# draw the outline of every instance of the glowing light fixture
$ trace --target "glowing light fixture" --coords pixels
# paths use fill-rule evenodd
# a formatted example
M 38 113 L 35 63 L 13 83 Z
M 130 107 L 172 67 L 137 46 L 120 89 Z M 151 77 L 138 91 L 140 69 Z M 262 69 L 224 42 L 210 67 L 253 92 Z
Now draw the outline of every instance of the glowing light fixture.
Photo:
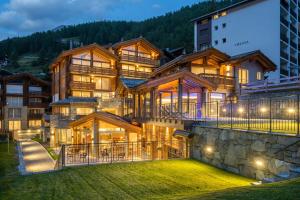
M 244 110 L 241 106 L 238 110 L 239 113 L 243 113 L 244 111 Z
M 211 146 L 207 146 L 205 149 L 206 152 L 208 153 L 212 153 L 213 152 L 213 148 Z
M 256 166 L 262 168 L 260 167 L 264 167 L 264 163 L 261 159 L 257 159 L 256 158 L 255 163 Z
M 289 114 L 291 114 L 295 113 L 295 109 L 291 108 L 287 108 L 289 109 L 287 110 Z
M 268 110 L 264 107 L 263 107 L 259 110 L 263 113 L 264 113 Z
M 228 111 L 224 108 L 224 109 L 221 110 L 224 112 Z

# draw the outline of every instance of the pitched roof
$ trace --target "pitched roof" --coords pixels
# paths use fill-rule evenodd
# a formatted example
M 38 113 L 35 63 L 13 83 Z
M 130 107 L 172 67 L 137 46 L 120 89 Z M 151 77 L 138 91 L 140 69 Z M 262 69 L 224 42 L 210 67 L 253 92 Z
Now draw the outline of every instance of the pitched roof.
M 154 87 L 158 86 L 162 84 L 168 83 L 178 79 L 181 78 L 190 82 L 198 84 L 200 87 L 204 87 L 210 90 L 216 90 L 217 86 L 213 83 L 209 81 L 206 79 L 202 78 L 191 72 L 187 71 L 178 71 L 180 72 L 173 73 L 166 76 L 161 77 L 151 80 L 148 81 L 136 87 L 137 89 L 141 89 Z
M 121 117 L 117 115 L 111 114 L 113 113 L 103 112 L 95 112 L 88 115 L 84 116 L 79 119 L 75 121 L 70 123 L 70 126 L 74 127 L 84 123 L 90 120 L 95 119 L 100 120 L 118 127 L 123 128 L 126 130 L 132 131 L 138 133 L 142 132 L 142 128 L 138 126 L 132 124 L 127 121 Z
M 13 74 L 5 76 L 2 77 L 3 80 L 8 80 L 6 81 L 13 80 L 19 80 L 19 79 L 21 80 L 25 78 L 30 78 L 28 79 L 34 80 L 34 81 L 46 86 L 50 86 L 51 85 L 50 82 L 45 81 L 36 77 L 29 73 L 15 73 L 17 74 Z
M 109 51 L 105 48 L 101 46 L 96 43 L 94 43 L 92 44 L 80 47 L 65 51 L 61 52 L 50 65 L 50 69 L 52 65 L 59 62 L 61 59 L 67 56 L 69 56 L 77 53 L 80 52 L 87 50 L 95 50 L 95 49 L 99 50 L 107 56 L 116 60 L 118 59 L 118 57 Z
M 239 2 L 226 7 L 218 10 L 216 10 L 207 14 L 201 16 L 191 20 L 193 22 L 208 18 L 209 17 L 216 14 L 229 10 L 235 8 L 245 5 L 249 3 L 257 1 L 258 3 L 258 0 L 245 0 L 240 2 Z
M 146 46 L 157 53 L 161 55 L 163 55 L 163 52 L 158 48 L 151 43 L 149 41 L 142 37 L 137 37 L 139 38 L 136 38 L 124 41 L 118 42 L 112 45 L 113 50 L 114 49 L 117 49 L 123 46 L 127 46 L 135 44 L 140 42 L 141 43 L 145 44 Z
M 120 78 L 121 81 L 124 87 L 130 89 L 135 87 L 146 82 L 148 80 L 144 79 L 134 79 L 124 78 Z
M 227 61 L 230 57 L 226 54 L 214 48 L 210 48 L 205 50 L 192 53 L 184 55 L 182 55 L 167 63 L 156 69 L 152 74 L 152 76 L 154 76 L 158 74 L 179 64 L 187 63 L 188 62 L 199 59 L 200 58 L 206 56 L 213 56 L 221 62 Z
M 229 61 L 224 62 L 224 64 L 236 64 L 241 63 L 247 60 L 255 60 L 259 62 L 266 71 L 272 71 L 276 69 L 276 64 L 271 60 L 263 53 L 259 50 L 255 50 L 257 51 L 253 51 L 240 54 L 230 57 Z
M 68 98 L 54 102 L 55 103 L 51 103 L 51 107 L 53 105 L 65 105 L 73 103 L 97 103 L 97 98 L 89 97 L 70 97 Z

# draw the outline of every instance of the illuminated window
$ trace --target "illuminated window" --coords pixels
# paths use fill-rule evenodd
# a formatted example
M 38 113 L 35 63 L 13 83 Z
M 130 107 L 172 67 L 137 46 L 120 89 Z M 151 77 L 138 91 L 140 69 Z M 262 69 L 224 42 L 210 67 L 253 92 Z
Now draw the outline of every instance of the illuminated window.
M 261 72 L 257 72 L 256 77 L 257 80 L 262 80 L 262 73 Z
M 72 96 L 77 97 L 91 97 L 91 96 L 90 92 L 84 91 L 72 91 Z
M 217 14 L 213 16 L 213 19 L 218 19 L 219 17 Z
M 94 81 L 96 84 L 96 89 L 101 90 L 111 90 L 111 82 L 110 78 L 96 77 L 95 76 Z
M 239 71 L 239 78 L 238 76 L 239 80 L 239 83 L 242 84 L 247 84 L 249 81 L 249 74 L 247 69 L 239 69 L 238 73 Z
M 21 130 L 21 121 L 17 120 L 10 120 L 9 123 L 9 131 L 12 131 Z
M 90 82 L 91 80 L 92 79 L 88 76 L 74 75 L 73 76 L 73 81 L 80 82 Z
M 204 68 L 202 67 L 196 66 L 192 66 L 191 71 L 192 73 L 197 74 L 204 74 Z
M 76 108 L 76 114 L 79 115 L 86 115 L 90 114 L 94 112 L 94 109 L 92 108 Z
M 42 124 L 41 120 L 29 120 L 29 125 L 28 123 L 29 127 L 30 128 L 40 128 Z
M 210 21 L 207 19 L 203 20 L 201 22 L 202 26 L 203 25 L 208 23 Z

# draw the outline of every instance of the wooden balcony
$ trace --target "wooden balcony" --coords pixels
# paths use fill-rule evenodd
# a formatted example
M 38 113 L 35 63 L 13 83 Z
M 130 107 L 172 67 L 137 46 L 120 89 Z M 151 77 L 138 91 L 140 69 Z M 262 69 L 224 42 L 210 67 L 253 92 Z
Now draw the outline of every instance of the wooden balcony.
M 117 74 L 117 70 L 112 68 L 97 67 L 93 67 L 85 65 L 83 65 L 71 64 L 70 68 L 70 72 L 74 72 L 82 74 L 96 74 L 103 75 L 116 76 Z
M 28 105 L 29 108 L 47 108 L 49 105 L 49 103 L 41 102 L 29 102 Z
M 211 74 L 199 74 L 200 77 L 206 79 L 215 84 L 219 86 L 222 86 L 227 87 L 225 86 L 233 87 L 235 84 L 234 79 L 235 81 L 234 77 L 224 76 L 225 75 Z
M 70 84 L 70 88 L 74 89 L 75 90 L 95 90 L 96 88 L 96 84 L 92 82 L 83 82 L 71 81 Z
M 134 51 L 123 51 L 120 56 L 120 57 L 122 61 L 126 61 L 130 62 L 146 64 L 150 65 L 159 66 L 159 60 L 153 59 L 148 57 L 151 55 L 147 56 L 138 55 L 138 53 Z M 134 54 L 136 55 L 131 55 Z
M 151 74 L 150 72 L 146 72 L 131 70 L 121 70 L 120 73 L 120 75 L 127 77 L 143 78 L 149 78 Z
M 28 113 L 28 119 L 42 119 L 43 118 L 43 114 L 41 113 Z

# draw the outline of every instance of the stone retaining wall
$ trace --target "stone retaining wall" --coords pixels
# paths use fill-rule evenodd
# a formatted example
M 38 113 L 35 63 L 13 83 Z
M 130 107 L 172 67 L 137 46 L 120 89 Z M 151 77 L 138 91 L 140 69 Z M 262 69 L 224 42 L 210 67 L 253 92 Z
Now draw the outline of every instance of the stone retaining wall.
M 204 128 L 196 126 L 192 130 L 195 135 L 191 142 L 191 157 L 211 164 L 217 167 L 242 175 L 260 180 L 277 176 L 289 176 L 290 170 L 293 164 L 286 162 L 286 160 L 298 162 L 300 163 L 300 146 L 289 149 L 288 158 L 280 158 L 280 156 L 274 153 L 300 140 L 300 138 L 286 135 L 280 135 L 233 130 L 212 128 Z

